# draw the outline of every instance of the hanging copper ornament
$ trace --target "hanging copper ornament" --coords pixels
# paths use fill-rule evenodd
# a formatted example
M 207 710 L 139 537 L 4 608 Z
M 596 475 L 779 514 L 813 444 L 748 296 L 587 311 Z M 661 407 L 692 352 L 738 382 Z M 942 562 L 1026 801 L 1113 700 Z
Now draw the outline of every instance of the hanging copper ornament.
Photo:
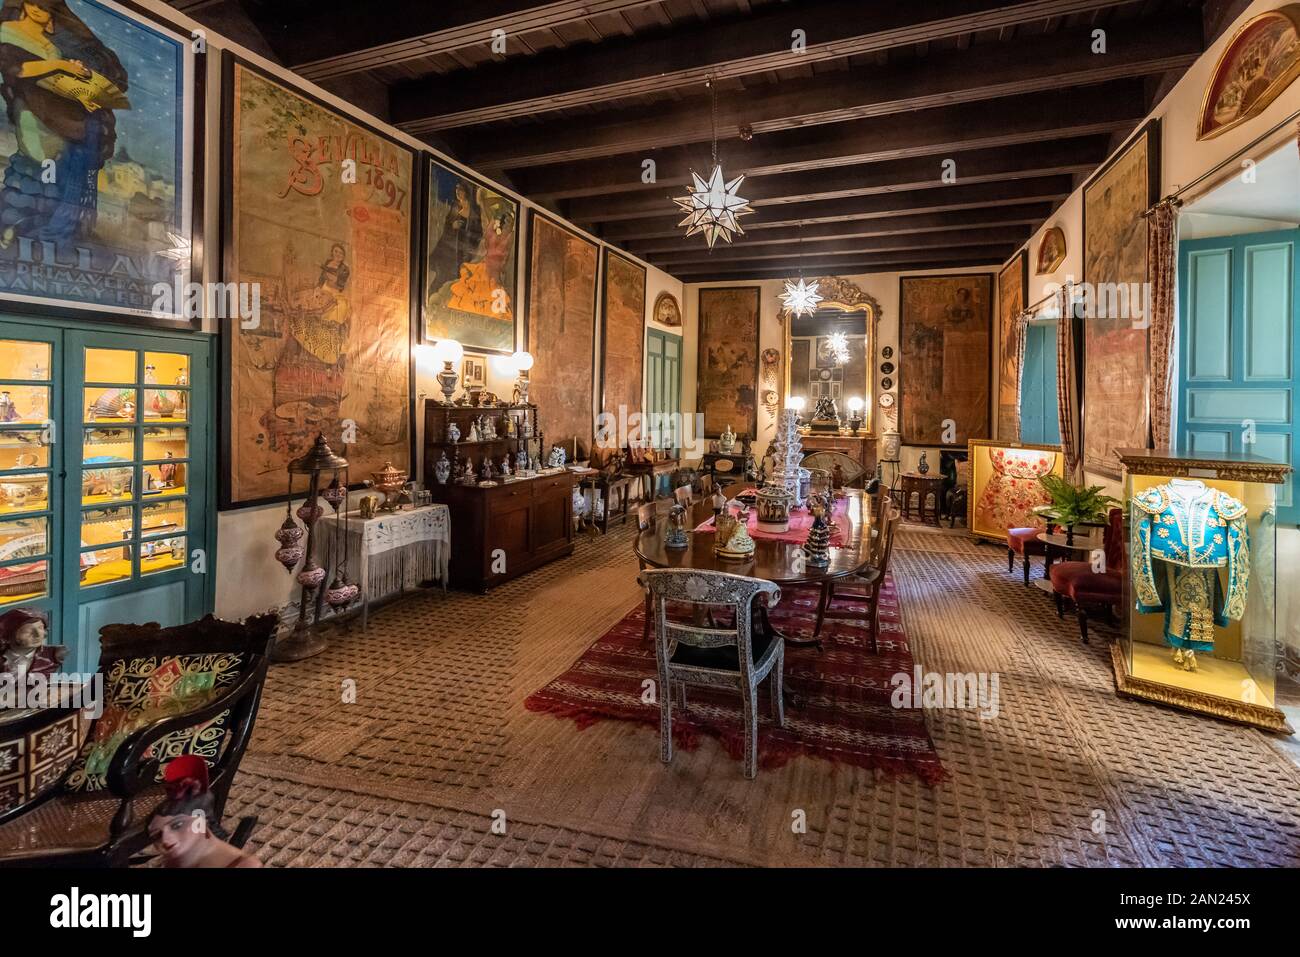
M 314 559 L 309 558 L 302 570 L 297 574 L 297 580 L 307 591 L 313 591 L 323 583 L 325 576 L 325 570 L 317 564 Z
M 330 485 L 322 492 L 321 496 L 333 509 L 336 514 L 341 506 L 347 495 L 347 488 L 340 483 L 337 473 Z
M 287 571 L 292 572 L 303 557 L 305 550 L 303 546 L 299 544 L 287 544 L 276 551 L 275 558 L 285 567 Z

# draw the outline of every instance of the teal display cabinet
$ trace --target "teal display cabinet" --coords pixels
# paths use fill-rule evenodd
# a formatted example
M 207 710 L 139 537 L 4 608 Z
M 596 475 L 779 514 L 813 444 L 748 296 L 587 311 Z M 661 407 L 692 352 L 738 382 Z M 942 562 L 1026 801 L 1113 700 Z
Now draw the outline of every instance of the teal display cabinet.
M 156 621 L 167 627 L 198 618 L 212 609 L 215 596 L 215 481 L 210 337 L 202 334 L 121 331 L 86 324 L 0 319 L 0 616 L 19 608 L 47 619 L 51 641 L 69 647 L 64 671 L 90 672 L 98 666 L 98 629 L 108 623 Z

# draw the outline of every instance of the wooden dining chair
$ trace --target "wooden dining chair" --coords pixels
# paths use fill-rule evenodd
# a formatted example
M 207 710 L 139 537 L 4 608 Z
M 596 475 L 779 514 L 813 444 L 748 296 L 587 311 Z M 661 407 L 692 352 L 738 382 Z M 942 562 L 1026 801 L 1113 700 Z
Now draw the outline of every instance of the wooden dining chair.
M 657 517 L 656 508 L 653 502 L 649 502 L 638 507 L 636 511 L 638 531 L 640 533 L 656 530 L 657 526 Z M 644 561 L 638 557 L 639 567 L 643 570 L 647 567 Z M 637 540 L 633 539 L 634 554 L 636 550 Z
M 881 533 L 872 543 L 869 562 L 855 574 L 842 579 L 824 582 L 822 588 L 814 634 L 814 638 L 820 634 L 824 620 L 861 620 L 865 617 L 870 629 L 873 653 L 878 650 L 879 616 L 879 597 L 888 569 L 896 529 L 901 521 L 901 513 L 896 509 L 890 509 L 881 527 Z M 837 596 L 855 602 L 865 603 L 867 607 L 865 613 L 856 610 L 832 611 L 829 606 Z
M 692 485 L 681 485 L 675 490 L 674 495 L 677 503 L 681 505 L 689 511 L 693 507 L 694 501 Z
M 687 569 L 657 569 L 640 572 L 639 581 L 650 595 L 659 686 L 661 761 L 672 762 L 672 701 L 674 688 L 679 689 L 682 708 L 686 708 L 686 686 L 691 684 L 716 688 L 734 688 L 741 696 L 745 732 L 744 777 L 756 778 L 758 759 L 758 685 L 770 675 L 771 713 L 778 726 L 785 727 L 783 703 L 783 640 L 778 636 L 755 628 L 755 609 L 760 601 L 773 609 L 782 597 L 779 587 L 770 581 L 722 572 Z M 668 603 L 693 606 L 728 605 L 734 612 L 734 621 L 728 626 L 707 626 L 668 619 Z

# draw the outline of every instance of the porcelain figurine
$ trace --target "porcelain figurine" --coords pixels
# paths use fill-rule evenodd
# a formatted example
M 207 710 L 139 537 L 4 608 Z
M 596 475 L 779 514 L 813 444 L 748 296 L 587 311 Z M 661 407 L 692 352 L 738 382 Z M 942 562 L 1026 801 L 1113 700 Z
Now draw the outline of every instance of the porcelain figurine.
M 445 485 L 450 477 L 451 465 L 444 450 L 440 456 L 434 467 L 435 480 L 441 485 Z
M 724 431 L 721 435 L 718 442 L 718 452 L 725 454 L 729 454 L 734 451 L 736 442 L 736 436 L 729 423 Z
M 493 478 L 493 470 L 490 458 L 485 455 L 479 473 L 480 481 L 491 481 Z
M 548 461 L 548 467 L 553 468 L 561 468 L 565 465 L 566 457 L 565 449 L 561 446 L 555 444 L 551 449 Z
M 471 458 L 466 458 L 457 480 L 462 484 L 467 484 L 471 485 L 476 483 L 475 472 Z
M 457 424 L 453 420 L 447 424 L 446 437 L 448 443 L 458 443 L 461 437 L 461 433 Z
M 496 428 L 495 419 L 489 417 L 485 417 L 485 425 L 484 438 L 488 440 L 494 440 L 498 438 Z
M 507 415 L 505 420 L 506 422 L 506 426 L 505 437 L 510 438 L 517 438 L 518 434 L 515 417 Z
M 510 458 L 509 453 L 503 456 L 500 468 L 500 475 L 505 476 L 510 476 L 511 474 Z

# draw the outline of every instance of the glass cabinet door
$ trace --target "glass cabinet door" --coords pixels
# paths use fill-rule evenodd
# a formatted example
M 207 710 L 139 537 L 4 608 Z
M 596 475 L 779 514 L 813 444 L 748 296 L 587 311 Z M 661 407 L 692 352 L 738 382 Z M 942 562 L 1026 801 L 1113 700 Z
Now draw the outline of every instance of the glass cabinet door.
M 56 615 L 58 570 L 54 555 L 56 549 L 60 493 L 55 451 L 58 402 L 54 376 L 60 358 L 57 332 L 0 322 L 0 616 L 17 609 L 45 620 L 47 629 L 54 635 L 60 623 Z

